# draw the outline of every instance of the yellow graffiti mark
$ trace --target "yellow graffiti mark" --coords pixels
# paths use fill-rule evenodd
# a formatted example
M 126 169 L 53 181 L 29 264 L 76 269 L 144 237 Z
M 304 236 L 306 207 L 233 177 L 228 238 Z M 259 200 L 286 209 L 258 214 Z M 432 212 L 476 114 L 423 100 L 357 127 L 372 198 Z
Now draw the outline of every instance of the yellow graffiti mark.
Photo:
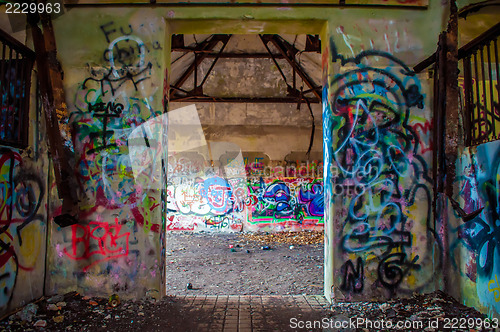
M 39 224 L 34 222 L 27 225 L 22 231 L 22 245 L 15 249 L 18 254 L 19 263 L 26 268 L 33 268 L 39 263 L 39 259 L 43 253 L 42 250 L 42 237 L 39 235 L 44 233 L 44 227 Z
M 494 281 L 493 279 L 488 282 L 488 288 L 489 292 L 494 292 L 495 301 L 498 302 L 500 301 L 500 286 L 497 279 L 497 275 L 495 273 L 495 277 Z M 496 287 L 494 288 L 490 288 L 491 284 L 495 283 L 496 281 Z
M 411 287 L 412 286 L 416 285 L 416 279 L 414 275 L 409 275 L 407 278 L 408 283 Z

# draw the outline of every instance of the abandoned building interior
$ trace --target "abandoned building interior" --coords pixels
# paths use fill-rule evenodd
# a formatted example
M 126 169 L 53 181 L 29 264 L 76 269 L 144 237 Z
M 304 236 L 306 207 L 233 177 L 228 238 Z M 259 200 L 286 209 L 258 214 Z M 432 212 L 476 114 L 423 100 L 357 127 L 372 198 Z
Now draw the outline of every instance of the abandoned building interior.
M 441 290 L 490 317 L 500 317 L 500 133 L 500 73 L 499 69 L 500 1 L 447 0 L 289 0 L 121 1 L 65 0 L 47 10 L 47 1 L 30 14 L 15 13 L 12 2 L 0 5 L 0 90 L 2 98 L 0 113 L 0 288 L 0 311 L 4 315 L 42 296 L 78 291 L 82 295 L 126 298 L 160 297 L 168 293 L 167 234 L 310 232 L 324 232 L 322 295 L 328 302 L 386 300 Z

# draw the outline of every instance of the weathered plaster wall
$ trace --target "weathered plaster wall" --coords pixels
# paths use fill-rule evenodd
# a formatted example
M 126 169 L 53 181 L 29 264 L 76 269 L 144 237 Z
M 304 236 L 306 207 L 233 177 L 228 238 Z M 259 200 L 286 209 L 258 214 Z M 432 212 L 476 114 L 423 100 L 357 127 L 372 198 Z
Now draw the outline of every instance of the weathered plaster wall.
M 162 225 L 164 218 L 161 192 L 158 188 L 163 178 L 138 179 L 135 167 L 151 163 L 150 156 L 131 150 L 143 136 L 153 147 L 161 146 L 161 132 L 154 132 L 154 122 L 163 112 L 163 98 L 167 71 L 165 49 L 169 49 L 165 20 L 150 10 L 113 9 L 102 11 L 87 9 L 71 11 L 53 22 L 64 76 L 64 85 L 73 133 L 76 159 L 75 164 L 82 195 L 80 205 L 79 224 L 64 229 L 52 224 L 50 231 L 48 292 L 62 292 L 77 289 L 86 294 L 118 293 L 124 296 L 158 295 L 160 290 Z
M 43 285 L 45 272 L 48 202 L 48 171 L 50 167 L 47 152 L 47 148 L 44 142 L 44 127 L 41 123 L 42 115 L 35 109 L 34 84 L 31 91 L 29 130 L 29 146 L 25 149 L 17 149 L 6 146 L 0 146 L 0 220 L 1 224 L 0 239 L 0 313 L 5 313 L 25 304 L 43 295 Z M 5 99 L 5 90 L 2 95 Z
M 249 189 L 249 201 L 254 204 L 249 206 L 248 219 L 244 229 L 248 230 L 265 231 L 277 231 L 322 230 L 324 221 L 324 202 L 323 198 L 324 188 L 322 178 L 299 178 L 257 179 L 250 180 L 248 185 Z
M 303 159 L 306 159 L 305 153 L 308 149 L 310 141 L 312 122 L 306 103 L 301 105 L 301 109 L 297 110 L 297 104 L 237 104 L 215 103 L 195 103 L 206 140 L 230 142 L 238 145 L 242 152 L 259 151 L 269 156 L 271 160 L 283 161 L 287 155 L 293 151 L 304 151 Z M 311 152 L 322 152 L 321 104 L 312 104 L 313 113 L 315 117 L 315 135 L 314 142 Z M 185 103 L 170 103 L 170 109 L 176 109 L 185 105 Z M 225 67 L 218 69 L 224 71 Z
M 0 147 L 0 170 L 2 193 L 0 204 L 0 212 L 2 227 L 0 238 L 0 272 L 1 278 L 0 285 L 2 292 L 0 298 L 0 311 L 4 312 L 24 304 L 42 295 L 45 267 L 47 204 L 47 174 L 48 164 L 46 156 L 36 158 L 30 157 L 19 150 L 6 147 Z

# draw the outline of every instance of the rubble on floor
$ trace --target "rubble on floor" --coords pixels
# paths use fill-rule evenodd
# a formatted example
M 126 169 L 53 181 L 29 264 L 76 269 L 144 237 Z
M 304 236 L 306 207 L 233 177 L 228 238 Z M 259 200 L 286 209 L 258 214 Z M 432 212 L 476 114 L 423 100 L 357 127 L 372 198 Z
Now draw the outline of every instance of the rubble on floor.
M 0 323 L 0 331 L 193 331 L 221 331 L 231 317 L 246 317 L 245 326 L 250 328 L 240 328 L 240 332 L 251 331 L 289 331 L 293 330 L 316 331 L 394 331 L 394 328 L 387 329 L 358 324 L 355 329 L 350 327 L 339 329 L 334 328 L 336 323 L 362 318 L 373 323 L 390 320 L 395 327 L 399 320 L 407 324 L 405 328 L 395 330 L 414 331 L 495 331 L 493 328 L 480 329 L 479 324 L 484 326 L 488 321 L 491 327 L 493 322 L 474 309 L 464 306 L 442 292 L 439 291 L 424 295 L 416 295 L 407 299 L 396 299 L 385 302 L 340 302 L 333 305 L 329 311 L 322 303 L 303 305 L 316 297 L 291 296 L 267 296 L 205 296 L 199 297 L 169 296 L 157 301 L 151 298 L 139 300 L 122 300 L 114 308 L 109 298 L 83 297 L 75 292 L 41 299 L 27 305 L 4 319 Z M 315 327 L 302 329 L 290 328 L 300 320 L 320 323 L 324 326 L 320 328 Z M 445 323 L 454 319 L 459 322 L 455 328 L 445 329 Z M 460 321 L 465 321 L 465 328 L 460 327 Z M 431 322 L 438 322 L 437 327 L 432 327 Z M 230 306 L 231 300 L 236 304 Z
M 452 297 L 440 291 L 426 294 L 414 294 L 411 298 L 390 300 L 386 302 L 336 302 L 332 307 L 333 320 L 338 321 L 344 319 L 356 319 L 360 318 L 359 322 L 365 322 L 354 331 L 392 331 L 396 330 L 413 331 L 496 331 L 495 327 L 499 327 L 498 320 L 490 320 L 473 308 L 464 306 Z M 389 321 L 393 324 L 391 328 L 386 324 L 384 329 L 381 323 Z M 399 323 L 401 327 L 395 327 Z
M 112 300 L 105 298 L 83 296 L 76 292 L 71 292 L 64 295 L 58 295 L 47 298 L 43 297 L 33 303 L 29 304 L 0 321 L 0 331 L 115 331 L 124 330 L 131 331 L 145 328 L 149 331 L 156 331 L 161 327 L 177 329 L 175 325 L 169 326 L 167 322 L 160 318 L 163 310 L 168 310 L 171 298 L 167 297 L 159 301 L 152 298 L 135 301 L 129 300 L 116 304 L 117 295 L 112 295 Z
M 242 233 L 241 236 L 244 240 L 251 241 L 265 244 L 276 243 L 295 245 L 318 244 L 323 243 L 324 239 L 324 231 L 301 231 L 299 232 L 288 232 L 266 233 Z

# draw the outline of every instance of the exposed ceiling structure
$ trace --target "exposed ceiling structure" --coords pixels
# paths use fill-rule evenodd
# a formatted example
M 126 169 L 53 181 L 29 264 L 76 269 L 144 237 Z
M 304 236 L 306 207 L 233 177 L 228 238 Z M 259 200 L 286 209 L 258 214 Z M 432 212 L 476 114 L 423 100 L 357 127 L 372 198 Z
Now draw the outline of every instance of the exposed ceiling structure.
M 320 40 L 317 35 L 240 35 L 218 34 L 216 35 L 173 35 L 172 40 L 172 57 L 170 102 L 177 102 L 266 103 L 321 103 L 321 49 Z

